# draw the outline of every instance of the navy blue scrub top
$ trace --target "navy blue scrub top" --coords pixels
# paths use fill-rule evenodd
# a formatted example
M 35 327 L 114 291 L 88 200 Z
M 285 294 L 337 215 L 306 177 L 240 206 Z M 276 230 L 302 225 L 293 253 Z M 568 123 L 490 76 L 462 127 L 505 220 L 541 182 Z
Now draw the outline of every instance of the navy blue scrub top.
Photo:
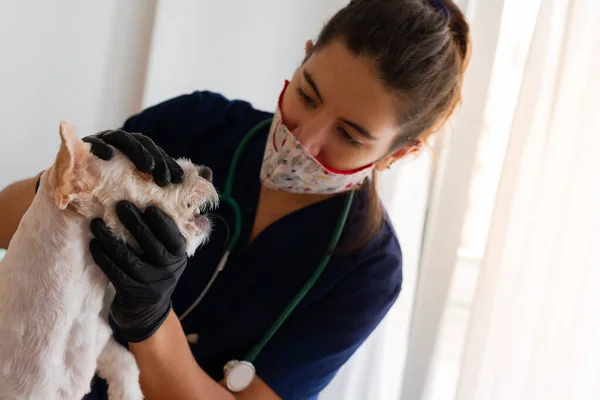
M 289 214 L 265 229 L 250 245 L 246 245 L 255 216 L 260 188 L 259 174 L 268 130 L 268 126 L 250 142 L 241 158 L 232 193 L 241 206 L 243 225 L 241 237 L 228 262 L 203 300 L 182 323 L 185 334 L 198 334 L 198 342 L 189 346 L 202 369 L 216 381 L 223 379 L 223 366 L 232 359 L 241 359 L 260 339 L 314 272 L 324 253 L 341 212 L 344 196 L 337 196 Z M 314 399 L 380 322 L 400 293 L 402 278 L 402 256 L 400 246 L 387 214 L 380 233 L 365 247 L 350 254 L 334 255 L 316 284 L 255 360 L 256 374 L 283 399 Z M 186 157 L 213 170 L 214 183 L 218 191 L 223 191 L 231 158 L 239 143 L 252 127 L 273 114 L 254 109 L 248 102 L 227 99 L 221 95 L 206 91 L 198 91 L 168 100 L 149 108 L 127 120 L 122 129 L 131 132 L 140 132 L 150 137 L 172 157 Z M 210 241 L 191 258 L 172 298 L 175 312 L 180 315 L 191 305 L 206 285 L 223 253 L 227 230 L 220 218 L 215 218 Z M 359 232 L 367 195 L 362 189 L 355 198 L 340 242 Z M 105 398 L 105 381 L 94 379 L 94 392 L 86 397 L 90 400 Z M 216 212 L 230 227 L 234 226 L 231 210 L 223 203 Z M 116 339 L 125 344 L 115 328 Z

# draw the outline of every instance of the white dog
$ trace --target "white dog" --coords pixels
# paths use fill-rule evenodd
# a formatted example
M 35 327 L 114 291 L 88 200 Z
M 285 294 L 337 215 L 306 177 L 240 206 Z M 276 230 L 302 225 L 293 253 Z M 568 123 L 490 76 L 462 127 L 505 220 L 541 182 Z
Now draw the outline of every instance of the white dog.
M 210 233 L 210 221 L 200 212 L 207 207 L 216 206 L 218 197 L 212 184 L 200 176 L 199 167 L 186 160 L 176 160 L 184 170 L 184 182 L 162 188 L 155 184 L 150 175 L 138 171 L 130 160 L 116 150 L 113 160 L 103 161 L 90 154 L 90 146 L 78 138 L 66 122 L 60 124 L 61 145 L 53 165 L 43 173 L 38 191 L 31 206 L 23 217 L 0 266 L 0 400 L 79 400 L 90 391 L 90 383 L 95 372 L 108 381 L 110 400 L 135 400 L 143 398 L 139 384 L 139 371 L 133 355 L 113 340 L 108 320 L 109 305 L 113 294 L 112 287 L 89 253 L 90 232 L 89 225 L 92 218 L 101 217 L 116 236 L 121 237 L 138 250 L 138 245 L 119 222 L 114 208 L 118 200 L 129 200 L 142 210 L 149 205 L 156 205 L 174 219 L 187 241 L 187 252 L 190 257 Z

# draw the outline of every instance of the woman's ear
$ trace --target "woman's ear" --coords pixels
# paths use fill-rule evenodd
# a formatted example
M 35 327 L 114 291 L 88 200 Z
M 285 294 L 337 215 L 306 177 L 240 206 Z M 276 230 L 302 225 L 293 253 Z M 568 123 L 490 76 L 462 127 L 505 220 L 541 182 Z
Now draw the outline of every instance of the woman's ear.
M 410 154 L 416 153 L 421 150 L 422 144 L 421 140 L 416 142 L 416 143 L 411 145 L 405 146 L 401 148 L 394 153 L 388 156 L 375 164 L 375 169 L 381 171 L 390 168 L 392 164 Z
M 314 44 L 312 40 L 307 40 L 305 43 L 305 55 L 301 64 L 302 65 L 304 65 L 308 60 L 312 54 L 314 50 Z
M 313 41 L 311 40 L 307 40 L 305 44 L 305 54 L 307 58 L 310 54 L 314 46 Z

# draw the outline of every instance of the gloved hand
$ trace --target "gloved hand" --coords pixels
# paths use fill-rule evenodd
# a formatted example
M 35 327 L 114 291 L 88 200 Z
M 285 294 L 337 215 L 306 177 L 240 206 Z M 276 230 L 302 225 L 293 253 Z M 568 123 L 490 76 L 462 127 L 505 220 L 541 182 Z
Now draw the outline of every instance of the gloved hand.
M 144 172 L 152 172 L 155 182 L 161 187 L 165 186 L 169 183 L 180 183 L 183 179 L 183 170 L 175 160 L 167 155 L 163 149 L 157 145 L 148 137 L 140 133 L 129 133 L 122 130 L 107 130 L 82 138 L 83 141 L 91 144 L 91 151 L 95 156 L 107 161 L 111 159 L 114 155 L 114 150 L 109 146 L 111 145 L 123 152 L 135 165 L 138 169 Z
M 134 164 L 138 169 L 144 172 L 152 172 L 154 180 L 159 186 L 163 187 L 170 183 L 181 183 L 183 179 L 183 169 L 173 158 L 169 157 L 163 149 L 155 144 L 149 137 L 139 133 L 129 133 L 122 130 L 106 130 L 83 138 L 81 139 L 85 142 L 90 143 L 91 147 L 91 152 L 97 157 L 106 161 L 110 160 L 114 155 L 114 151 L 110 145 L 111 145 L 123 152 Z M 39 187 L 41 174 L 35 184 L 35 193 L 37 193 Z
M 130 342 L 140 342 L 152 336 L 165 320 L 171 308 L 171 296 L 179 279 L 187 265 L 186 243 L 174 221 L 158 208 L 150 206 L 143 213 L 131 202 L 124 201 L 117 203 L 117 214 L 124 226 L 128 229 L 144 251 L 142 255 L 138 255 L 132 248 L 113 236 L 100 218 L 92 220 L 91 229 L 95 237 L 90 243 L 90 248 L 94 261 L 104 272 L 116 289 L 116 295 L 111 305 L 111 314 L 125 339 Z

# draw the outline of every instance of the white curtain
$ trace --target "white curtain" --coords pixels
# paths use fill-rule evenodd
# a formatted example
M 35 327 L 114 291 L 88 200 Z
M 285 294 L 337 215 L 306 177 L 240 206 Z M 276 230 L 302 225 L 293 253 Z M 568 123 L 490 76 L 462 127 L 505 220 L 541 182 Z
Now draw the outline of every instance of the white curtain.
M 596 0 L 544 0 L 539 3 L 539 10 L 508 142 L 484 257 L 463 352 L 456 400 L 585 400 L 600 399 L 600 68 L 600 3 Z

